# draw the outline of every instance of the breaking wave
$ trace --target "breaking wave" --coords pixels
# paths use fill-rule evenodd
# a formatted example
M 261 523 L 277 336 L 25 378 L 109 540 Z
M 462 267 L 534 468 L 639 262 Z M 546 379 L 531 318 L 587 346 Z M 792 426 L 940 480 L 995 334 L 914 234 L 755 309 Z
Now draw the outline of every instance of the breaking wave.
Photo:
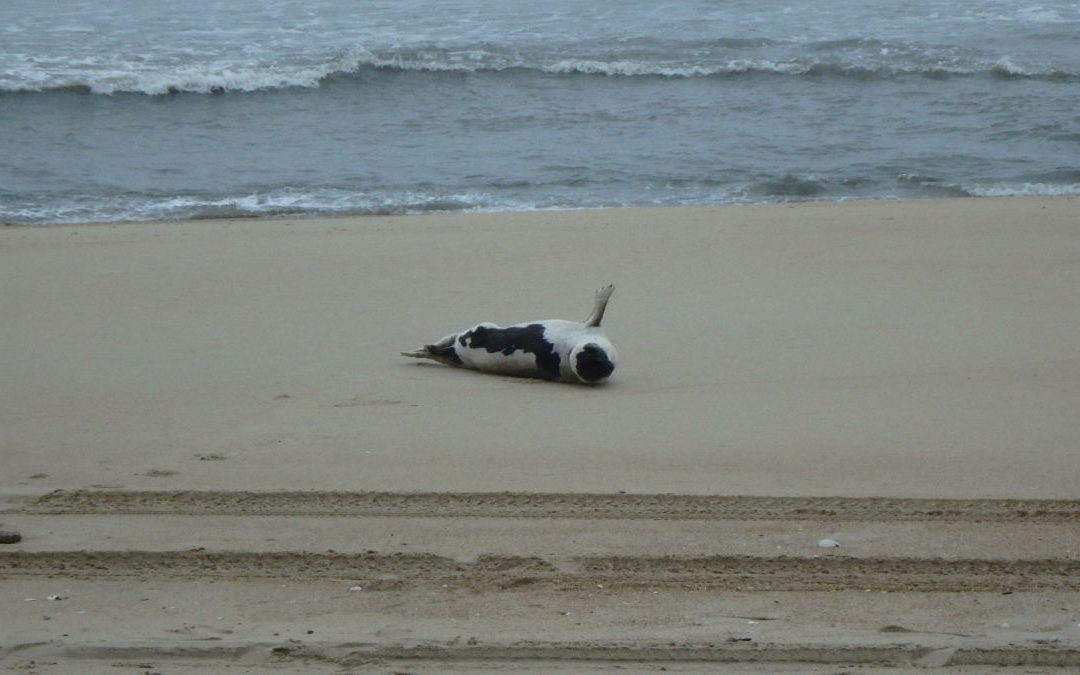
M 550 185 L 490 185 L 467 189 L 380 189 L 371 191 L 329 187 L 295 187 L 225 195 L 141 193 L 83 194 L 47 194 L 21 198 L 0 193 L 0 225 L 67 224 L 103 222 L 214 219 L 218 218 L 291 217 L 342 215 L 400 215 L 433 213 L 526 211 L 594 208 L 761 203 L 940 197 L 1051 197 L 1080 195 L 1080 181 L 1063 176 L 1034 177 L 1030 180 L 955 183 L 917 174 L 900 174 L 893 183 L 857 178 L 785 175 L 761 176 L 746 182 L 695 180 L 681 184 L 668 180 L 658 180 L 656 194 L 646 192 L 589 196 Z
M 395 215 L 484 210 L 511 211 L 536 209 L 536 204 L 501 201 L 481 192 L 460 191 L 432 192 L 413 190 L 387 191 L 357 191 L 335 188 L 283 188 L 262 192 L 227 195 L 184 194 L 79 194 L 46 196 L 42 198 L 0 200 L 0 223 L 12 225 L 45 223 L 62 224 L 101 222 L 176 220 L 323 215 Z
M 1015 63 L 1011 57 L 981 58 L 874 41 L 858 40 L 818 43 L 789 54 L 764 40 L 738 49 L 728 39 L 711 46 L 694 45 L 688 58 L 670 58 L 670 51 L 629 49 L 619 52 L 573 55 L 573 49 L 534 54 L 477 45 L 460 48 L 415 47 L 380 50 L 354 49 L 319 62 L 289 64 L 237 62 L 222 62 L 154 67 L 141 61 L 91 62 L 52 68 L 33 62 L 0 71 L 0 93 L 64 91 L 108 95 L 124 93 L 159 95 L 182 93 L 216 94 L 290 88 L 317 88 L 334 79 L 366 76 L 381 71 L 470 74 L 511 72 L 558 76 L 697 78 L 767 75 L 877 79 L 916 76 L 938 79 L 987 76 L 996 78 L 1080 82 L 1080 72 L 1064 71 L 1051 66 Z M 769 55 L 738 55 L 731 52 L 779 51 Z

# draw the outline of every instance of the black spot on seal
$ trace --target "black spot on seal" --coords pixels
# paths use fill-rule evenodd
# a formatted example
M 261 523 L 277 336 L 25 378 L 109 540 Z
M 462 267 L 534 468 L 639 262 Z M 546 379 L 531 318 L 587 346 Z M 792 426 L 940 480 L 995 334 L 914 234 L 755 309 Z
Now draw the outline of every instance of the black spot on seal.
M 481 326 L 461 334 L 458 339 L 461 346 L 471 348 L 483 348 L 489 353 L 501 353 L 508 356 L 519 350 L 527 354 L 535 354 L 537 369 L 542 375 L 553 379 L 559 377 L 560 356 L 554 351 L 554 345 L 544 337 L 545 328 L 540 322 L 521 326 L 515 326 L 504 328 L 492 328 Z

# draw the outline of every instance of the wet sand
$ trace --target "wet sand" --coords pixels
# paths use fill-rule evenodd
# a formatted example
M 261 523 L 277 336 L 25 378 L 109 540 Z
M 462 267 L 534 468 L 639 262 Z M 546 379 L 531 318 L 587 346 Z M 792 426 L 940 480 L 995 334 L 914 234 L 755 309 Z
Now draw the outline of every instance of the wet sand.
M 1 666 L 54 672 L 132 669 L 312 672 L 657 670 L 831 671 L 842 665 L 998 670 L 1080 666 L 1080 422 L 1080 358 L 1080 200 L 1061 198 L 957 200 L 300 220 L 274 219 L 0 229 L 0 382 L 2 530 L 19 531 L 22 542 L 0 546 Z M 622 359 L 610 383 L 595 388 L 484 375 L 403 359 L 397 354 L 478 322 L 585 317 L 594 287 L 617 284 L 604 324 Z

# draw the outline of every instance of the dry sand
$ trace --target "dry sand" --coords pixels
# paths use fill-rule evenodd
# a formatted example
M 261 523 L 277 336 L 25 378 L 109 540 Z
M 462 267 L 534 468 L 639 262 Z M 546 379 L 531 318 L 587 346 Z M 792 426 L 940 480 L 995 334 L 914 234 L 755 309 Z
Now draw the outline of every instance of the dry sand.
M 0 547 L 0 667 L 55 672 L 607 671 L 832 671 L 846 665 L 981 672 L 1080 666 L 1080 199 L 1060 198 L 923 201 L 289 220 L 274 219 L 0 229 L 0 530 L 19 530 L 23 542 Z M 396 354 L 478 322 L 585 317 L 595 286 L 618 285 L 604 322 L 623 359 L 610 384 L 588 387 L 482 375 L 403 359 Z

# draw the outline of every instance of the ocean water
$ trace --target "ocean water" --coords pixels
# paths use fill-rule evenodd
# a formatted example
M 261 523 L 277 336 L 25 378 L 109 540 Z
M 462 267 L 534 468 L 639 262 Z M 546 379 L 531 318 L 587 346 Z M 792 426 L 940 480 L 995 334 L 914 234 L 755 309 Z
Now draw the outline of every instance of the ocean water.
M 1080 2 L 1017 0 L 830 1 L 716 0 L 581 2 L 566 0 L 188 0 L 177 4 L 156 0 L 4 0 L 0 5 L 0 223 L 30 224 L 234 216 L 542 209 L 885 198 L 1080 194 Z

